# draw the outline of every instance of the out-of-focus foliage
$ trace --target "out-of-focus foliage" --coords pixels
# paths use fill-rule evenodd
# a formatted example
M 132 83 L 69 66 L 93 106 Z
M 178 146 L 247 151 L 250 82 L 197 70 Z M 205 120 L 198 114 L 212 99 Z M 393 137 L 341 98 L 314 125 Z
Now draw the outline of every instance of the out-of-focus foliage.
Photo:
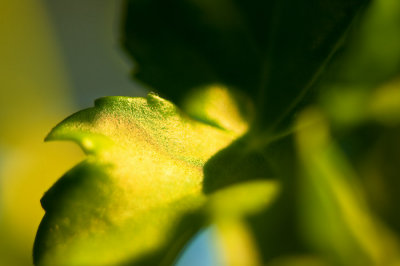
M 240 1 L 236 0 L 202 1 L 183 0 L 168 2 L 161 0 L 129 0 L 127 4 L 127 12 L 123 38 L 124 45 L 136 64 L 134 72 L 134 77 L 167 96 L 166 97 L 180 104 L 188 91 L 194 88 L 214 83 L 220 83 L 244 91 L 257 103 L 259 127 L 271 127 L 291 110 L 308 88 L 341 39 L 358 10 L 365 4 L 368 0 L 313 0 L 306 3 L 300 0 Z
M 214 223 L 216 243 L 226 265 L 400 265 L 398 194 L 400 155 L 400 2 L 394 0 L 350 1 L 230 1 L 188 1 L 129 0 L 127 4 L 124 45 L 137 64 L 135 77 L 177 103 L 182 109 L 152 94 L 146 98 L 105 98 L 99 100 L 94 108 L 84 110 L 66 119 L 50 133 L 49 138 L 75 140 L 87 152 L 88 158 L 68 173 L 53 186 L 42 200 L 46 213 L 35 243 L 36 264 L 64 263 L 172 264 L 183 245 L 201 228 Z M 254 100 L 254 109 L 246 97 Z M 303 95 L 311 89 L 311 95 Z
M 306 126 L 297 133 L 297 143 L 302 166 L 305 172 L 301 174 L 299 201 L 303 204 L 301 214 L 304 237 L 335 264 L 342 265 L 392 265 L 399 262 L 400 250 L 395 236 L 380 222 L 378 217 L 373 216 L 366 202 L 365 193 L 362 188 L 363 187 L 346 158 L 331 139 L 327 122 L 317 110 L 307 110 L 302 113 L 298 120 L 299 126 L 314 120 L 315 124 Z

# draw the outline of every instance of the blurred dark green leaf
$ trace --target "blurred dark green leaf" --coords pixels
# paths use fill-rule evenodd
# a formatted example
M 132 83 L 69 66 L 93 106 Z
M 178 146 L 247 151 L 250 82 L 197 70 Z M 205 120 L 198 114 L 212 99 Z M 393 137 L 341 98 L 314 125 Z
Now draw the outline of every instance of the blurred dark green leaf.
M 260 123 L 269 127 L 288 116 L 290 112 L 302 98 L 334 51 L 357 13 L 368 0 L 316 0 L 305 2 L 298 0 L 272 1 L 248 1 L 230 0 L 210 1 L 181 0 L 175 1 L 153 0 L 128 0 L 127 5 L 126 21 L 124 25 L 123 40 L 124 45 L 134 62 L 134 77 L 179 104 L 188 92 L 195 88 L 216 83 L 235 88 L 248 94 L 256 102 Z

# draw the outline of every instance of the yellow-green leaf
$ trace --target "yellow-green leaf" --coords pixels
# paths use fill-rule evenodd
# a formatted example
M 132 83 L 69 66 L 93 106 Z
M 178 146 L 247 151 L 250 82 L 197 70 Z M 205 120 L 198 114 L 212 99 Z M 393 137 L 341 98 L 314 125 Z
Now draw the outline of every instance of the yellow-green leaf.
M 194 234 L 201 223 L 199 219 L 190 218 L 203 204 L 206 199 L 202 192 L 203 166 L 208 159 L 239 136 L 243 130 L 217 128 L 194 120 L 185 115 L 173 104 L 153 94 L 149 94 L 147 98 L 108 97 L 97 100 L 94 107 L 78 112 L 62 122 L 48 134 L 47 140 L 75 140 L 88 155 L 87 159 L 62 177 L 42 198 L 42 205 L 46 212 L 37 234 L 34 250 L 34 259 L 36 264 L 45 265 L 80 265 L 132 263 L 144 264 L 153 263 L 161 264 L 173 261 L 180 247 Z M 226 113 L 224 119 L 229 119 L 229 113 Z

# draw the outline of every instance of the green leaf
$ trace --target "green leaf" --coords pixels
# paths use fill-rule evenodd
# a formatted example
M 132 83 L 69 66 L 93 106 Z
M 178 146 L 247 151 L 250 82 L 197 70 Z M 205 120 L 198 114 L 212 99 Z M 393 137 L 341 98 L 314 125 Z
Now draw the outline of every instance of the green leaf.
M 198 216 L 206 198 L 202 192 L 203 166 L 208 159 L 243 133 L 243 122 L 239 115 L 234 118 L 229 129 L 211 126 L 189 118 L 171 103 L 153 94 L 149 94 L 147 98 L 108 97 L 97 100 L 94 107 L 79 112 L 66 119 L 51 131 L 46 140 L 72 140 L 78 143 L 88 155 L 87 159 L 62 177 L 42 198 L 42 205 L 46 212 L 37 234 L 34 249 L 34 264 L 45 265 L 81 265 L 131 263 L 144 264 L 155 263 L 160 264 L 173 262 L 177 253 L 203 223 Z M 234 104 L 225 90 L 218 90 L 219 95 L 227 101 Z M 229 113 L 219 112 L 219 118 L 226 122 L 230 119 Z M 211 101 L 214 109 L 217 103 Z M 235 110 L 233 105 L 228 110 Z M 235 128 L 235 123 L 241 126 Z
M 342 52 L 332 63 L 321 80 L 321 103 L 335 125 L 336 130 L 355 128 L 366 122 L 374 121 L 391 126 L 399 122 L 399 107 L 400 91 L 399 82 L 400 68 L 399 64 L 400 56 L 400 24 L 399 20 L 400 12 L 400 2 L 395 0 L 386 0 L 384 1 L 373 1 L 366 11 L 362 21 L 358 26 L 358 30 L 353 32 Z
M 277 123 L 291 117 L 294 108 L 301 100 L 320 72 L 323 66 L 335 50 L 354 17 L 367 0 L 313 0 L 306 3 L 299 0 L 242 1 L 234 0 L 205 0 L 201 1 L 191 0 L 166 1 L 161 0 L 128 0 L 123 39 L 124 46 L 132 57 L 135 63 L 134 76 L 140 81 L 158 90 L 179 105 L 186 93 L 195 88 L 213 84 L 223 84 L 229 87 L 233 87 L 249 95 L 257 105 L 259 127 L 275 127 Z
M 214 193 L 210 194 L 205 208 L 206 212 L 211 220 L 216 229 L 216 243 L 222 260 L 224 265 L 261 265 L 261 257 L 253 235 L 248 225 L 245 220 L 246 217 L 258 214 L 264 210 L 273 203 L 280 191 L 280 183 L 276 180 L 256 180 L 258 181 L 243 182 L 220 190 Z
M 357 31 L 354 31 L 346 47 L 328 69 L 321 81 L 322 92 L 320 104 L 330 121 L 335 140 L 345 153 L 359 177 L 360 181 L 365 189 L 367 199 L 372 211 L 393 231 L 400 232 L 400 217 L 395 207 L 399 199 L 398 193 L 399 181 L 398 161 L 399 155 L 400 95 L 400 2 L 395 0 L 386 0 L 382 1 L 373 1 L 366 11 Z
M 340 150 L 330 138 L 327 121 L 318 110 L 312 109 L 303 112 L 299 117 L 298 124 L 309 124 L 297 132 L 297 142 L 300 158 L 304 172 L 300 181 L 300 195 L 299 199 L 301 203 L 302 227 L 303 236 L 315 249 L 320 251 L 325 257 L 335 265 L 353 264 L 374 265 L 395 265 L 399 263 L 400 253 L 398 240 L 392 232 L 382 224 L 369 208 L 366 200 L 364 188 L 356 174 Z

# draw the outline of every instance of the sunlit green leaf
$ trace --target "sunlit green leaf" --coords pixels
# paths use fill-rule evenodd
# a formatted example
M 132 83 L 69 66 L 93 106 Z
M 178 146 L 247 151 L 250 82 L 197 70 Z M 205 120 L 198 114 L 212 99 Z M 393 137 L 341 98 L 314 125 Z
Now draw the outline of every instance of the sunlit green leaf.
M 185 219 L 206 201 L 202 193 L 203 165 L 214 154 L 238 137 L 242 127 L 225 130 L 190 119 L 171 103 L 153 94 L 146 98 L 108 97 L 97 100 L 94 108 L 86 109 L 71 116 L 54 128 L 48 136 L 46 140 L 75 140 L 87 154 L 88 158 L 65 175 L 46 193 L 41 201 L 46 213 L 39 229 L 35 245 L 35 263 L 44 265 L 65 264 L 69 265 L 106 264 L 143 261 L 170 262 L 176 258 L 168 255 L 174 243 L 179 246 L 175 249 L 176 254 L 183 244 L 195 233 L 199 226 L 200 222 L 185 223 Z M 156 253 L 160 256 L 150 255 L 148 260 L 144 259 L 148 255 Z M 177 240 L 177 235 L 184 239 Z M 227 113 L 225 121 L 230 118 Z

